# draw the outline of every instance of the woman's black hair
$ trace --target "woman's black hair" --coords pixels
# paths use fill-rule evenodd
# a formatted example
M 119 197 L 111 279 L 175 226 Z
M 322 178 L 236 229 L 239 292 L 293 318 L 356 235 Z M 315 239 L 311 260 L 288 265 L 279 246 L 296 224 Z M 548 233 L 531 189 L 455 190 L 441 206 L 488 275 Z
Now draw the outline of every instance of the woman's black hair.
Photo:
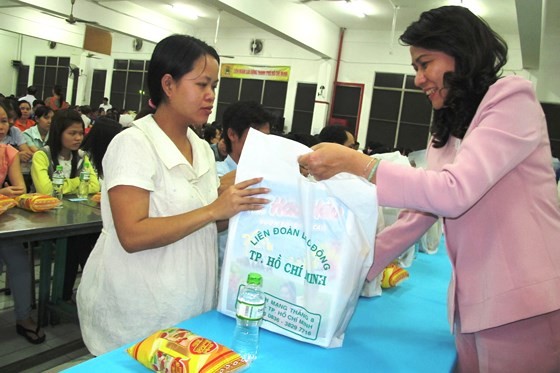
M 105 116 L 104 116 L 97 119 L 82 143 L 81 149 L 88 153 L 91 162 L 99 177 L 103 178 L 103 172 L 102 161 L 108 146 L 111 141 L 116 135 L 122 131 L 122 126 L 115 120 Z
M 20 107 L 21 104 L 27 104 L 31 110 L 32 108 L 28 101 L 24 100 L 19 100 L 18 103 L 17 107 L 15 108 L 17 115 L 18 118 L 21 118 L 22 114 Z
M 58 159 L 62 146 L 62 135 L 65 130 L 72 125 L 77 123 L 81 124 L 84 130 L 85 126 L 80 114 L 76 111 L 71 109 L 62 109 L 57 111 L 56 111 L 53 117 L 49 131 L 49 136 L 47 142 L 51 154 L 51 158 L 54 170 L 58 164 Z M 76 151 L 72 151 L 71 170 L 71 178 L 78 176 L 77 173 L 77 166 L 79 158 L 77 149 Z
M 209 55 L 215 59 L 219 64 L 220 59 L 218 54 L 215 49 L 204 42 L 191 36 L 175 34 L 167 37 L 160 41 L 156 46 L 152 54 L 148 70 L 147 83 L 152 103 L 156 108 L 166 98 L 161 85 L 161 79 L 166 74 L 170 74 L 174 80 L 178 80 L 184 75 L 193 70 L 194 64 L 200 57 Z
M 9 117 L 9 112 L 13 110 L 12 106 L 4 97 L 0 98 L 0 108 L 1 108 L 5 111 L 7 116 Z
M 302 144 L 308 147 L 311 147 L 318 144 L 319 140 L 317 136 L 306 133 L 297 133 L 291 132 L 287 134 L 284 137 Z
M 475 15 L 469 9 L 459 6 L 444 6 L 421 13 L 418 21 L 413 22 L 399 38 L 402 44 L 430 50 L 440 51 L 455 58 L 455 71 L 446 73 L 444 77 L 444 86 L 448 89 L 443 108 L 435 111 L 434 116 L 434 122 L 432 126 L 433 146 L 437 148 L 444 146 L 452 135 L 462 140 L 479 105 L 490 86 L 498 80 L 502 67 L 506 64 L 508 47 L 504 39 L 494 32 L 486 22 Z
M 220 129 L 216 126 L 211 124 L 210 125 L 206 125 L 203 129 L 204 132 L 203 133 L 204 139 L 209 143 L 211 143 L 212 139 L 214 139 Z
M 47 116 L 49 112 L 53 112 L 53 109 L 49 107 L 45 106 L 39 106 L 35 109 L 34 113 L 35 119 L 36 120 L 39 118 Z
M 17 99 L 10 97 L 6 97 L 1 100 L 4 102 L 4 107 L 9 118 L 13 118 L 15 113 L 15 117 L 19 118 L 19 114 L 18 116 L 19 110 L 18 103 Z

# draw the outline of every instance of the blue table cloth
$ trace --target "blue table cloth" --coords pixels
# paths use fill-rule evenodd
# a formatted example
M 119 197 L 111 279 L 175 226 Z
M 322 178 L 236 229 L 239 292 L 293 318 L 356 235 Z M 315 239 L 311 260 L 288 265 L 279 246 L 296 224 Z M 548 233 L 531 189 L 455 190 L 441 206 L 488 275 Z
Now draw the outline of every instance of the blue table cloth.
M 410 278 L 395 288 L 384 291 L 382 296 L 373 298 L 361 298 L 348 328 L 342 348 L 328 349 L 296 341 L 262 329 L 258 358 L 247 371 L 292 373 L 301 372 L 416 372 L 451 372 L 457 355 L 446 317 L 446 298 L 447 286 L 450 276 L 450 266 L 442 243 L 436 255 L 419 254 L 410 268 Z M 236 321 L 215 311 L 211 311 L 189 320 L 181 322 L 178 326 L 230 347 Z M 68 370 L 72 372 L 146 372 L 150 371 L 128 356 L 126 346 L 87 361 Z

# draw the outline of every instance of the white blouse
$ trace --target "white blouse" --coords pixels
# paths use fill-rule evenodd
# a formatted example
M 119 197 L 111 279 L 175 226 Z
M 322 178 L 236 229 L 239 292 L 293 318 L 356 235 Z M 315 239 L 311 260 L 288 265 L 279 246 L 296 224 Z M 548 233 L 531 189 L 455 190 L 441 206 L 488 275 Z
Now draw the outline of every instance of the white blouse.
M 150 191 L 149 217 L 171 216 L 198 209 L 216 200 L 219 180 L 216 174 L 214 156 L 208 144 L 189 129 L 187 135 L 192 146 L 193 166 L 188 162 L 150 115 L 134 122 L 131 128 L 124 131 L 113 139 L 103 160 L 104 178 L 101 201 L 103 231 L 86 264 L 78 291 L 78 309 L 83 339 L 90 352 L 96 356 L 125 344 L 147 336 L 159 329 L 172 326 L 181 321 L 198 315 L 215 307 L 217 288 L 217 231 L 215 223 L 211 223 L 178 241 L 163 247 L 128 254 L 121 245 L 117 236 L 108 199 L 108 190 L 118 185 L 130 185 Z

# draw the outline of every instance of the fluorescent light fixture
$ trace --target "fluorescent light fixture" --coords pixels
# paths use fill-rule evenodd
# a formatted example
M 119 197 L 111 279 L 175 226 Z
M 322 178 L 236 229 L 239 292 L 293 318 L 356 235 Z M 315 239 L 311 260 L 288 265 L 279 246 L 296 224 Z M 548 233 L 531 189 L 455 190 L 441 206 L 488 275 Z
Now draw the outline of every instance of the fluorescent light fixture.
M 172 9 L 172 11 L 185 18 L 192 20 L 197 20 L 199 16 L 198 15 L 197 9 L 191 6 L 179 3 L 175 3 L 170 5 Z
M 347 0 L 343 2 L 342 1 L 342 6 L 348 11 L 352 14 L 360 18 L 365 18 L 368 14 L 373 14 L 373 10 L 370 9 L 367 5 L 367 4 L 360 0 Z

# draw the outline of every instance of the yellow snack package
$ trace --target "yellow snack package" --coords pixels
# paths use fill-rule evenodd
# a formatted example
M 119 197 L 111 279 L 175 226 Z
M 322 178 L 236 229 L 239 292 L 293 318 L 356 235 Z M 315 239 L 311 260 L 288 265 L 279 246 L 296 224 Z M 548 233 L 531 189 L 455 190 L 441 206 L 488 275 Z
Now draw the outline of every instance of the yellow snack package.
M 14 199 L 1 194 L 0 195 L 0 214 L 4 213 L 5 212 L 9 209 L 17 205 L 17 203 Z
M 54 197 L 45 194 L 37 193 L 26 193 L 15 198 L 18 204 L 18 207 L 31 211 L 36 212 L 40 212 L 50 210 L 55 208 L 60 205 L 61 201 Z
M 409 275 L 408 271 L 394 263 L 391 263 L 384 269 L 381 282 L 381 287 L 386 289 L 390 288 L 395 287 L 403 281 L 407 279 Z
M 100 203 L 101 199 L 101 192 L 98 192 L 91 196 L 90 200 L 97 203 Z
M 248 366 L 239 354 L 225 346 L 181 328 L 170 328 L 161 330 L 128 348 L 127 352 L 144 366 L 156 372 L 191 373 L 226 373 L 240 371 Z

